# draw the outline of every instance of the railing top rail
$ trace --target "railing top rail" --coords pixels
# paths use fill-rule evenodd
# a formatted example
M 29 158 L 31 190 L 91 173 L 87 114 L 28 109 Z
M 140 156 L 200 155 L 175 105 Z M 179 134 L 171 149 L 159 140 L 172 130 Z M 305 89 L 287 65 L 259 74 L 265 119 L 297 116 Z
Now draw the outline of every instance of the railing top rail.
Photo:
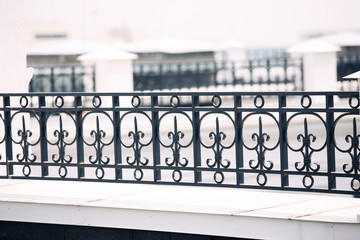
M 240 92 L 196 92 L 190 92 L 192 91 L 184 92 L 175 92 L 170 91 L 168 92 L 146 91 L 135 91 L 133 92 L 71 92 L 67 93 L 63 92 L 59 92 L 25 93 L 0 93 L 0 96 L 35 96 L 33 97 L 42 96 L 135 96 L 133 95 L 142 96 L 170 96 L 174 95 L 191 96 L 195 95 L 196 96 L 200 95 L 207 96 L 217 95 L 226 96 L 252 96 L 256 95 L 277 96 L 302 96 L 306 95 L 321 96 L 327 96 L 331 95 L 336 96 L 342 96 L 359 95 L 359 92 L 355 91 L 307 91 L 275 92 L 262 92 L 258 91 Z

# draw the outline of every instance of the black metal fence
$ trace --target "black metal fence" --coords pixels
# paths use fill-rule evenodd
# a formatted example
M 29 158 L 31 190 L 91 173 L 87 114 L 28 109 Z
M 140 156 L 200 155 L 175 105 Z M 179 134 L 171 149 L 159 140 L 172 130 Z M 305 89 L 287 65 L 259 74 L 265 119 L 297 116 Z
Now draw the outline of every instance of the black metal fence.
M 283 58 L 272 58 L 242 61 L 240 62 L 193 62 L 171 63 L 137 64 L 133 64 L 134 89 L 139 91 L 148 90 L 180 89 L 187 88 L 186 89 L 216 86 L 232 86 L 236 87 L 247 86 L 259 90 L 263 87 L 276 91 L 280 90 L 284 91 L 289 90 L 303 90 L 303 68 L 302 59 L 285 57 Z
M 221 186 L 225 187 L 342 193 L 360 195 L 360 183 L 360 137 L 359 92 L 273 92 L 171 93 L 153 93 L 98 93 L 0 94 L 0 148 L 2 157 L 0 161 L 0 178 L 119 182 L 208 186 Z
M 95 67 L 88 67 L 80 65 L 74 66 L 68 66 L 46 67 L 45 66 L 39 67 L 34 67 L 34 73 L 29 85 L 29 92 L 78 92 L 95 91 Z

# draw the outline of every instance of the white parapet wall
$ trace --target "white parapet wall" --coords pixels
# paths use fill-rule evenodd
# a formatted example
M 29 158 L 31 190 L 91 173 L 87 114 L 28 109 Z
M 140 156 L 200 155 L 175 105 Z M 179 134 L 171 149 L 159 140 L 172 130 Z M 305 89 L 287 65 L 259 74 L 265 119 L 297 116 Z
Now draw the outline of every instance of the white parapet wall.
M 0 86 L 1 84 L 0 92 L 27 92 L 29 83 L 32 76 L 32 69 L 27 69 L 26 59 L 25 42 L 24 4 L 23 0 L 0 0 L 0 74 Z

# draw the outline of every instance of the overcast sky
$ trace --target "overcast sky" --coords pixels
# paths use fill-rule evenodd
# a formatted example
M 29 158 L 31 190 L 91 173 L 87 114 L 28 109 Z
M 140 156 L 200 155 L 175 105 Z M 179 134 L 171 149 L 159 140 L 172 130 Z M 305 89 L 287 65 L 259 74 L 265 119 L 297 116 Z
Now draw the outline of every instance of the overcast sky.
M 25 19 L 29 22 L 40 22 L 45 21 L 50 22 L 63 23 L 80 27 L 136 28 L 139 33 L 139 37 L 150 38 L 165 36 L 195 39 L 211 41 L 220 41 L 230 38 L 235 38 L 243 41 L 248 45 L 260 45 L 264 46 L 287 45 L 294 43 L 304 36 L 311 34 L 326 33 L 344 30 L 360 31 L 360 0 L 175 0 L 60 0 L 25 0 Z

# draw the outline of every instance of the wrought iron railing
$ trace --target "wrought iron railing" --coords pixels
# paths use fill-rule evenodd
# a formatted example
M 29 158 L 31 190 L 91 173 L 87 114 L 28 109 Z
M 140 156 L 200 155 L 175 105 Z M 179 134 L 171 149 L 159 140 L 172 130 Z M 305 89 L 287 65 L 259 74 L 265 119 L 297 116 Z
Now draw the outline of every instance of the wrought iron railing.
M 54 67 L 38 66 L 34 66 L 34 73 L 29 85 L 29 92 L 82 92 L 95 91 L 95 68 L 86 66 L 78 65 L 72 65 L 70 66 L 58 66 Z
M 2 157 L 0 161 L 0 178 L 114 182 L 211 186 L 335 193 L 360 194 L 360 144 L 359 92 L 269 92 L 173 93 L 148 93 L 100 93 L 0 94 L 0 148 Z
M 171 63 L 133 64 L 134 89 L 141 91 L 145 90 L 184 89 L 218 86 L 232 86 L 237 87 L 237 91 L 241 86 L 249 87 L 253 90 L 264 90 L 260 87 L 264 87 L 273 91 L 298 90 L 303 90 L 303 69 L 302 60 L 293 58 L 286 57 L 284 58 L 274 58 L 251 60 L 236 62 L 193 62 Z

